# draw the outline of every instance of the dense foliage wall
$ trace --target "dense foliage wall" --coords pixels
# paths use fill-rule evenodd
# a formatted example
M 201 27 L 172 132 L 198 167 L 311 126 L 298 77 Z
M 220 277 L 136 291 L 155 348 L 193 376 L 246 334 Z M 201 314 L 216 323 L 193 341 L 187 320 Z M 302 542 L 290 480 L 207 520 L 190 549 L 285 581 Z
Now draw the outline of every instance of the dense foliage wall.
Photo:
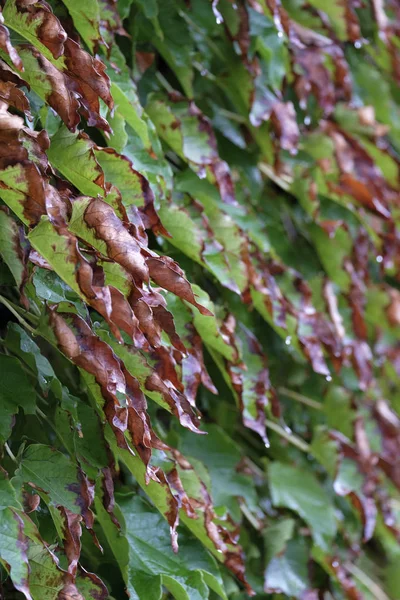
M 400 298 L 399 175 L 400 135 L 399 4 L 394 0 L 191 0 L 3 0 L 0 35 L 0 301 L 2 322 L 0 345 L 0 597 L 51 600 L 113 599 L 184 600 L 267 598 L 399 600 L 400 525 Z

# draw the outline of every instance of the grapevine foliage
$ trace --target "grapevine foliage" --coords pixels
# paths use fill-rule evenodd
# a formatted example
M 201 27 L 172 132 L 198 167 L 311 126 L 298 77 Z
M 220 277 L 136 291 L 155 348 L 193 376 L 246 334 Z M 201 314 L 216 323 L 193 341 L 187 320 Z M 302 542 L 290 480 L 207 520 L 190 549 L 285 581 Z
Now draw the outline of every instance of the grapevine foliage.
M 0 4 L 0 301 L 2 318 L 0 347 L 0 597 L 33 600 L 162 600 L 271 598 L 383 600 L 400 598 L 399 560 L 400 518 L 400 257 L 399 200 L 400 134 L 400 12 L 397 0 L 118 0 L 3 0 Z

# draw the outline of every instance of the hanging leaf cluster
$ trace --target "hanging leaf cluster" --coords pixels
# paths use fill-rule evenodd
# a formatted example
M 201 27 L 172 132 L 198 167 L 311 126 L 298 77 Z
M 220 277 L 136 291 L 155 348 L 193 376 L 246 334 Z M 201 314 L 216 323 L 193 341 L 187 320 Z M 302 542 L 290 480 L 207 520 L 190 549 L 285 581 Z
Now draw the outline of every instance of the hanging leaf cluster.
M 247 596 L 275 600 L 395 600 L 400 598 L 400 363 L 400 69 L 400 8 L 395 0 L 111 0 L 1 0 L 0 19 L 0 597 L 9 600 L 167 600 L 244 600 Z

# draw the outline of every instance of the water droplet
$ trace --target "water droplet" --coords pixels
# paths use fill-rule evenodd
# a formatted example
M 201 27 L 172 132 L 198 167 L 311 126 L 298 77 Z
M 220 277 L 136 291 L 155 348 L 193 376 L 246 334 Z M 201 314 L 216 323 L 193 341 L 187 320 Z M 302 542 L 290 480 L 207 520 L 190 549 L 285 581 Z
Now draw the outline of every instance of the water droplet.
M 206 76 L 208 73 L 207 69 L 202 69 L 201 71 L 201 75 L 204 76 Z
M 381 263 L 382 263 L 383 259 L 384 258 L 380 255 L 379 254 L 376 258 L 376 262 Z
M 216 19 L 216 23 L 219 24 L 217 25 L 222 24 L 223 20 L 221 16 L 217 16 Z
M 291 343 L 291 336 L 287 336 L 285 340 L 285 344 L 288 345 L 292 344 Z
M 304 124 L 307 126 L 311 124 L 311 117 L 307 115 L 304 119 Z
M 326 381 L 331 382 L 332 381 L 332 377 L 329 375 L 326 376 Z
M 362 46 L 362 42 L 360 40 L 356 40 L 354 43 L 354 47 L 357 49 L 360 49 Z
M 336 568 L 339 567 L 339 562 L 335 560 L 335 561 L 332 562 L 332 567 Z
M 284 37 L 283 36 L 283 32 L 282 31 L 278 31 L 277 36 L 280 38 Z
M 265 448 L 269 449 L 270 448 L 270 444 L 269 440 L 265 438 L 264 442 Z

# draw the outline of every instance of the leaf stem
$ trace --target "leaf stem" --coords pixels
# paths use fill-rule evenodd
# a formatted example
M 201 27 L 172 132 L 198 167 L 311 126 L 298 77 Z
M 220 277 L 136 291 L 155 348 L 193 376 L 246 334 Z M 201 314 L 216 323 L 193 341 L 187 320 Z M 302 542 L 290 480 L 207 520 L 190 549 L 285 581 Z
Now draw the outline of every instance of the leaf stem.
M 17 459 L 11 450 L 7 442 L 5 442 L 4 447 L 7 453 L 11 459 L 11 460 L 17 464 L 18 464 L 18 460 Z
M 33 325 L 37 325 L 39 321 L 40 312 L 39 311 L 39 315 L 35 315 L 11 301 L 11 300 L 7 299 L 10 305 L 22 316 L 26 316 L 33 324 Z M 32 305 L 33 307 L 33 302 Z
M 378 600 L 390 600 L 389 596 L 380 588 L 376 582 L 372 579 L 363 571 L 355 565 L 350 563 L 346 563 L 346 568 L 349 572 L 372 592 L 373 596 Z
M 261 172 L 268 176 L 270 179 L 284 190 L 289 192 L 292 181 L 291 177 L 287 177 L 286 180 L 276 174 L 271 166 L 264 163 L 259 163 L 258 166 Z
M 23 318 L 7 299 L 1 295 L 0 296 L 0 303 L 7 307 L 7 308 L 17 319 L 20 323 L 22 325 L 29 331 L 34 335 L 38 335 L 35 329 L 28 323 Z
M 247 122 L 246 118 L 239 114 L 225 109 L 221 107 L 218 107 L 218 112 L 229 119 L 237 122 L 241 124 L 246 124 Z
M 284 387 L 279 387 L 278 392 L 288 397 L 301 403 L 317 410 L 323 411 L 324 409 L 323 404 L 310 398 L 299 393 L 288 389 Z
M 157 71 L 156 73 L 156 77 L 164 88 L 165 88 L 168 93 L 170 93 L 174 91 L 173 87 L 171 86 L 167 80 L 161 73 Z
M 274 422 L 266 418 L 266 425 L 274 431 L 284 439 L 304 452 L 309 453 L 310 451 L 310 447 L 305 441 L 298 437 L 293 434 L 291 434 L 286 431 L 280 426 Z
M 251 512 L 246 505 L 245 502 L 240 502 L 240 508 L 242 512 L 247 519 L 255 529 L 259 531 L 261 528 L 260 523 L 256 518 Z

